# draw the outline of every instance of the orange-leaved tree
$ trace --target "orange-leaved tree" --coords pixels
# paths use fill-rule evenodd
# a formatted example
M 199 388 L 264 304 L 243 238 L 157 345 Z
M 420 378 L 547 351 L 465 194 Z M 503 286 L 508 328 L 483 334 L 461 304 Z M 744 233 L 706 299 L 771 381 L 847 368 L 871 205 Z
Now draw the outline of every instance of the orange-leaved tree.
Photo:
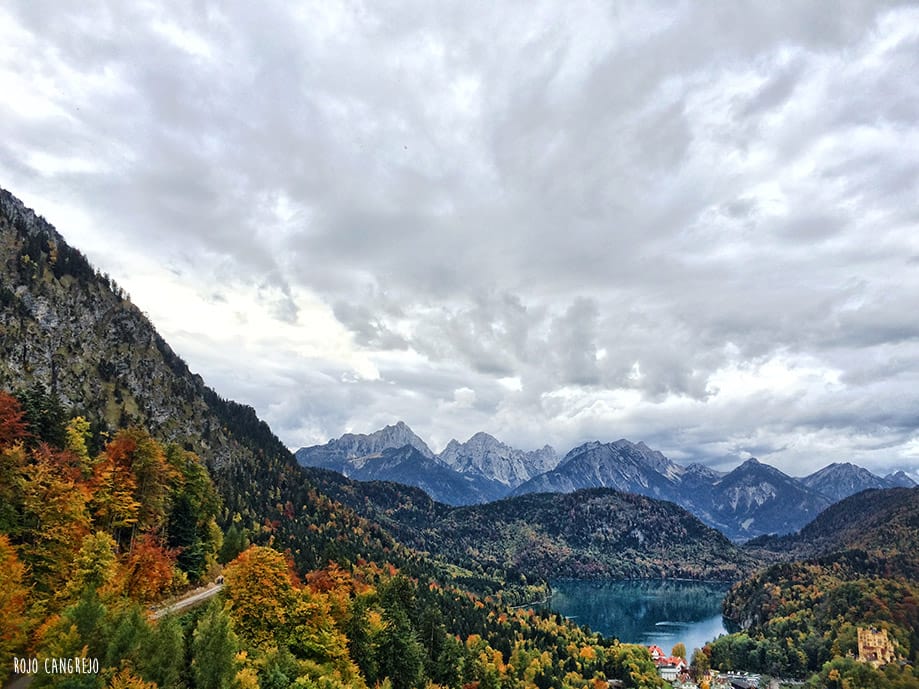
M 63 467 L 67 460 L 61 454 L 42 444 L 32 452 L 31 461 L 22 467 L 17 483 L 22 502 L 22 521 L 19 532 L 21 542 L 29 546 L 21 551 L 24 561 L 29 567 L 38 593 L 49 594 L 61 589 L 69 577 L 72 561 L 80 547 L 83 538 L 90 530 L 86 487 L 73 479 Z
M 174 578 L 175 551 L 165 548 L 154 534 L 142 534 L 134 543 L 125 563 L 126 581 L 126 591 L 132 599 L 146 602 L 156 600 L 168 589 Z
M 91 484 L 92 492 L 91 505 L 97 526 L 105 530 L 122 543 L 125 532 L 137 523 L 140 506 L 134 495 L 137 481 L 131 467 L 131 452 L 136 448 L 132 439 L 119 436 L 107 445 L 102 455 L 96 462 Z
M 14 397 L 4 392 L 0 392 L 0 449 L 4 448 L 22 441 L 28 436 L 27 426 L 24 412 L 18 400 Z

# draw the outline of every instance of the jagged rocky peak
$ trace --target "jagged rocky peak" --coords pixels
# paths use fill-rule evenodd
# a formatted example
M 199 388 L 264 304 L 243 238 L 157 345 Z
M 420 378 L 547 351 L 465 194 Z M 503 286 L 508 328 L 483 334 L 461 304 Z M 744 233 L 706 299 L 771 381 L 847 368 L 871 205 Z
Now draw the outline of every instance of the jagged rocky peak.
M 890 482 L 861 467 L 849 462 L 833 463 L 808 476 L 802 478 L 801 482 L 809 488 L 825 495 L 835 502 L 870 488 L 884 488 L 893 487 Z
M 587 442 L 571 450 L 562 461 L 560 467 L 573 461 L 586 462 L 596 467 L 603 466 L 609 469 L 615 467 L 634 466 L 653 471 L 670 481 L 677 480 L 684 470 L 660 452 L 652 449 L 643 442 L 634 443 L 624 438 L 605 444 L 598 441 Z M 613 486 L 623 490 L 623 486 Z
M 791 485 L 798 485 L 797 480 L 789 476 L 780 470 L 755 458 L 751 457 L 723 476 L 719 483 L 723 483 L 751 485 L 755 483 L 763 483 Z
M 702 463 L 694 462 L 685 467 L 684 475 L 708 479 L 714 481 L 724 476 L 724 473 L 716 470 Z
M 915 487 L 918 485 L 915 480 L 902 470 L 896 471 L 898 472 L 888 474 L 884 478 L 895 487 L 905 487 L 910 488 Z
M 674 463 L 662 453 L 651 448 L 642 441 L 637 443 L 633 443 L 625 439 L 621 439 L 612 445 L 618 447 L 629 448 L 638 455 L 643 463 L 669 478 L 673 478 L 681 474 L 683 469 Z
M 582 488 L 605 487 L 622 491 L 672 499 L 682 468 L 672 463 L 663 455 L 645 446 L 621 439 L 610 443 L 595 441 L 586 442 L 570 451 L 555 469 L 535 477 L 517 488 L 514 494 L 523 494 L 529 492 L 568 492 Z
M 538 450 L 524 451 L 511 447 L 485 432 L 477 432 L 464 443 L 452 439 L 438 457 L 441 462 L 462 473 L 494 480 L 512 489 L 535 476 L 552 469 L 558 464 L 558 456 L 554 449 L 547 445 Z
M 383 450 L 399 448 L 409 445 L 415 448 L 429 460 L 435 456 L 422 439 L 415 434 L 407 424 L 400 420 L 396 424 L 388 425 L 381 429 L 370 434 L 355 434 L 349 433 L 336 440 L 329 441 L 326 447 L 332 447 L 342 453 L 348 458 L 359 457 L 381 453 Z

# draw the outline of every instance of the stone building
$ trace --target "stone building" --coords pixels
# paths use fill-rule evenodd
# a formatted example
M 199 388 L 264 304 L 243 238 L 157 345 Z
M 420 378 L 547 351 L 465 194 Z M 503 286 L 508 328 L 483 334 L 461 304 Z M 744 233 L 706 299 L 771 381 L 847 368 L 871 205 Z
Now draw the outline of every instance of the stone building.
M 858 660 L 869 663 L 875 667 L 894 662 L 896 658 L 893 646 L 886 629 L 864 628 L 857 628 L 858 642 Z

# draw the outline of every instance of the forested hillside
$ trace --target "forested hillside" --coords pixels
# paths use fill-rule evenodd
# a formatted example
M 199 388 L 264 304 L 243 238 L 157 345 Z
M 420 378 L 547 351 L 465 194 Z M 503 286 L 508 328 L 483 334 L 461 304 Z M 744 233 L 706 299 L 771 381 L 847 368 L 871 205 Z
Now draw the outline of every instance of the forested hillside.
M 4 506 L 0 532 L 0 654 L 75 660 L 86 669 L 77 675 L 36 672 L 35 686 L 168 688 L 195 687 L 366 687 L 384 681 L 396 689 L 408 689 L 434 682 L 442 686 L 588 686 L 594 678 L 627 677 L 641 686 L 660 685 L 646 651 L 588 634 L 551 614 L 504 610 L 489 599 L 479 599 L 460 588 L 401 573 L 391 564 L 354 560 L 345 567 L 335 564 L 299 574 L 294 562 L 273 547 L 249 546 L 238 536 L 225 538 L 215 521 L 222 503 L 201 460 L 174 444 L 163 445 L 138 428 L 118 431 L 96 456 L 87 450 L 94 440 L 83 417 L 75 417 L 59 428 L 48 418 L 26 412 L 17 398 L 0 392 L 0 482 Z M 214 576 L 226 561 L 224 592 L 206 608 L 179 618 L 150 619 L 141 606 Z M 48 429 L 65 440 L 60 448 L 49 443 Z
M 69 246 L 58 232 L 5 190 L 0 190 L 0 363 L 0 389 L 15 391 L 27 406 L 48 409 L 39 422 L 53 427 L 67 415 L 82 415 L 89 423 L 94 450 L 100 449 L 104 436 L 133 425 L 147 429 L 152 437 L 196 453 L 211 470 L 224 506 L 218 520 L 232 543 L 251 538 L 290 548 L 298 567 L 305 570 L 325 565 L 330 559 L 385 558 L 399 565 L 418 558 L 397 544 L 390 534 L 318 494 L 304 479 L 292 455 L 251 408 L 218 397 L 166 344 L 146 317 L 109 278 L 96 272 L 79 251 Z
M 831 506 L 797 533 L 782 537 L 770 536 L 752 540 L 745 546 L 750 552 L 771 553 L 782 556 L 809 557 L 845 550 L 858 549 L 886 555 L 919 553 L 919 488 L 888 488 L 862 491 Z
M 420 490 L 383 482 L 356 482 L 330 471 L 306 469 L 309 480 L 323 492 L 368 518 L 385 525 L 403 541 L 447 561 L 485 568 L 486 572 L 514 579 L 521 577 L 624 578 L 650 578 L 673 577 L 733 581 L 750 573 L 759 562 L 677 505 L 608 489 L 584 490 L 567 494 L 531 494 L 480 505 L 453 508 L 433 501 Z

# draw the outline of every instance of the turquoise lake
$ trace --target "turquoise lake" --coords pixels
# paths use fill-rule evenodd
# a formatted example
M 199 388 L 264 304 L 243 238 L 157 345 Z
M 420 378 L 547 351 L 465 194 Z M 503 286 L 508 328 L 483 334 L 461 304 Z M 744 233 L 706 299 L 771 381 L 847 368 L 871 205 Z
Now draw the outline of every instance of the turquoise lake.
M 700 648 L 707 642 L 727 632 L 721 613 L 721 602 L 731 585 L 718 583 L 656 580 L 649 581 L 552 581 L 553 594 L 547 605 L 553 610 L 608 637 L 618 638 L 622 642 L 646 645 L 657 644 L 668 654 L 676 642 L 684 642 L 689 657 L 694 648 Z

